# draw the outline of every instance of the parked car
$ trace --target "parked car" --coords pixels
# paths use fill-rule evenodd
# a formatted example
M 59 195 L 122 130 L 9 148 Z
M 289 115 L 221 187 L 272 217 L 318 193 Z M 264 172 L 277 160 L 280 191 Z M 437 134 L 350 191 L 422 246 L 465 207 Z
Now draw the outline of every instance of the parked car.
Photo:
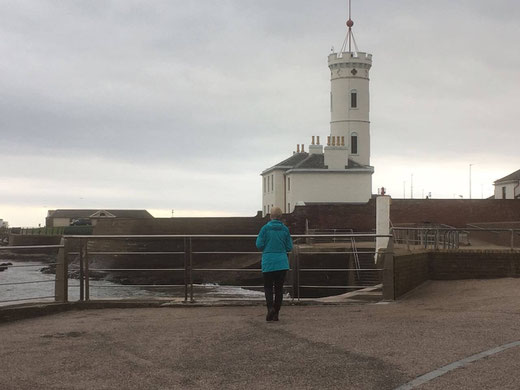
M 91 220 L 87 218 L 81 218 L 72 220 L 70 225 L 73 226 L 88 226 L 92 225 Z

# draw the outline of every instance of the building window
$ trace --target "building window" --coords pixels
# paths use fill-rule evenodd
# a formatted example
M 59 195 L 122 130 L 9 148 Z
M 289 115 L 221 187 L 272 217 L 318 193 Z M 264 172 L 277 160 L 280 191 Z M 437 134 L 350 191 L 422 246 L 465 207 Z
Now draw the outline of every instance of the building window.
M 291 189 L 291 185 L 290 178 L 287 178 L 287 190 L 290 191 Z
M 268 176 L 267 179 L 267 192 L 269 192 L 272 190 L 270 189 L 271 183 L 271 176 Z
M 267 211 L 268 215 L 270 211 L 270 207 L 268 204 L 267 206 Z
M 351 98 L 351 108 L 357 108 L 357 90 L 351 90 L 351 94 L 350 92 Z
M 352 133 L 351 136 L 351 154 L 358 154 L 358 138 L 357 133 Z
M 504 185 L 502 188 L 502 199 L 506 199 L 506 188 Z
M 287 206 L 287 213 L 290 213 L 291 211 L 290 207 L 290 203 L 288 203 Z
M 266 211 L 266 206 L 263 206 L 263 213 L 265 217 Z
M 273 192 L 274 190 L 274 177 L 272 174 L 271 179 L 271 188 Z
M 267 178 L 263 177 L 263 191 L 265 194 L 266 190 L 266 179 Z M 265 211 L 264 212 L 265 214 Z
M 333 95 L 331 91 L 330 94 L 330 112 L 333 112 Z

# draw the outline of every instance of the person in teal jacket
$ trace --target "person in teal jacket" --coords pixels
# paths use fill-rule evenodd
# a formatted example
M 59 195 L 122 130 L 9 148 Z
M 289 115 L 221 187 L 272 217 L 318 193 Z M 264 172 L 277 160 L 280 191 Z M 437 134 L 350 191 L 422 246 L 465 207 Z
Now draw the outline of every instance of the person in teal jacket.
M 272 220 L 262 227 L 258 235 L 256 242 L 256 246 L 262 253 L 262 260 L 261 264 L 264 282 L 264 289 L 268 313 L 267 311 L 266 321 L 279 321 L 279 312 L 282 305 L 283 295 L 283 287 L 287 271 L 289 267 L 287 252 L 291 251 L 293 246 L 289 230 L 280 220 L 283 211 L 278 207 L 273 207 L 270 216 Z M 273 298 L 273 289 L 274 291 L 274 301 Z

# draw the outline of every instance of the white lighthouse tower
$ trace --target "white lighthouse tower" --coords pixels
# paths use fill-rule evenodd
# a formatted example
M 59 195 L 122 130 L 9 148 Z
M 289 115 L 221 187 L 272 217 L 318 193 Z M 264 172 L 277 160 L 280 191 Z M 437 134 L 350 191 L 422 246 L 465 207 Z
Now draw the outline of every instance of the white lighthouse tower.
M 328 65 L 331 75 L 330 109 L 331 113 L 330 134 L 327 138 L 326 146 L 320 145 L 320 136 L 313 136 L 307 153 L 303 145 L 298 145 L 292 156 L 265 170 L 261 174 L 263 178 L 262 210 L 264 215 L 269 213 L 273 206 L 277 206 L 287 213 L 293 212 L 295 206 L 310 203 L 356 203 L 367 202 L 372 196 L 372 175 L 375 169 L 370 165 L 369 74 L 372 64 L 372 55 L 358 50 L 352 30 L 354 24 L 351 17 L 349 0 L 349 18 L 347 22 L 347 34 L 339 53 L 331 53 L 328 57 Z
M 370 165 L 370 128 L 369 113 L 370 109 L 369 94 L 369 72 L 372 65 L 372 55 L 358 51 L 352 30 L 354 23 L 350 17 L 350 2 L 349 5 L 349 18 L 347 22 L 348 32 L 340 52 L 329 54 L 328 63 L 331 74 L 331 101 L 330 105 L 331 113 L 330 131 L 332 137 L 344 137 L 346 144 L 348 141 L 349 158 L 361 165 Z M 353 42 L 355 51 L 351 50 Z

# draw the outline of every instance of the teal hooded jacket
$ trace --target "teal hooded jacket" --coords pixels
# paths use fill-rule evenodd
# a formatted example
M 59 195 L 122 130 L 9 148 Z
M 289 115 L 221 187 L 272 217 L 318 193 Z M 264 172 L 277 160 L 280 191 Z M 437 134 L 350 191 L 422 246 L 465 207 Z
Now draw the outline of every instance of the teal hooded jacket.
M 289 264 L 287 254 L 293 247 L 292 239 L 290 235 L 289 230 L 280 220 L 274 219 L 262 227 L 257 238 L 256 243 L 257 248 L 262 252 L 262 272 L 270 272 L 289 269 Z

